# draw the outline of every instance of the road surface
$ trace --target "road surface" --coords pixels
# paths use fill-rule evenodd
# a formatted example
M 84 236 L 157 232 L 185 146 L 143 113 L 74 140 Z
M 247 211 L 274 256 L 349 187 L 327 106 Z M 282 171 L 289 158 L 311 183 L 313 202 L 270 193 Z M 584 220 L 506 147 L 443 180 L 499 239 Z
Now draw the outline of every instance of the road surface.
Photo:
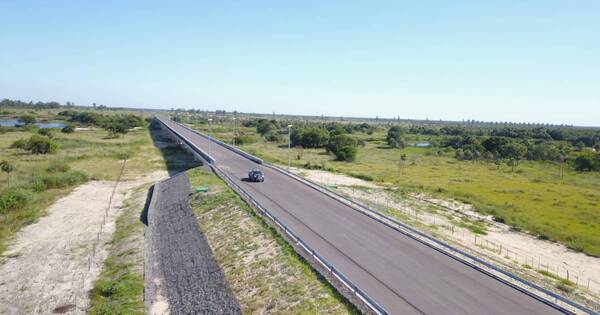
M 490 277 L 350 208 L 342 203 L 268 167 L 264 167 L 237 154 L 215 143 L 209 144 L 208 140 L 167 119 L 161 120 L 213 157 L 218 167 L 236 180 L 238 184 L 338 269 L 392 314 L 561 314 L 558 310 Z M 265 183 L 254 183 L 244 181 L 249 169 L 261 169 L 265 175 Z

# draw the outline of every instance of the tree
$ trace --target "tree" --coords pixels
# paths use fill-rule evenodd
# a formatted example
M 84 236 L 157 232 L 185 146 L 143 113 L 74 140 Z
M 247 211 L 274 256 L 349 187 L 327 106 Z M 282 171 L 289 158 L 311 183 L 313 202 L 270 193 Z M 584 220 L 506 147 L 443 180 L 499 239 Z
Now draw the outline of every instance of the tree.
M 302 132 L 301 139 L 301 145 L 306 148 L 318 148 L 327 145 L 329 138 L 329 134 L 326 130 L 318 128 L 311 128 Z
M 396 148 L 404 148 L 406 144 L 404 137 L 405 131 L 403 128 L 396 126 L 392 126 L 388 131 L 386 138 L 386 140 L 391 147 Z
M 301 146 L 305 148 L 319 148 L 327 145 L 330 138 L 330 134 L 327 130 L 320 128 L 304 128 L 302 129 L 292 129 L 292 133 L 290 138 L 292 146 Z
M 334 154 L 337 160 L 350 162 L 355 160 L 357 151 L 357 141 L 353 137 L 344 134 L 340 135 L 337 135 L 330 138 L 325 150 Z
M 7 187 L 10 188 L 10 174 L 14 169 L 13 165 L 7 161 L 6 160 L 2 160 L 1 162 L 0 160 L 0 167 L 1 171 L 7 174 Z
M 580 154 L 575 158 L 574 163 L 575 170 L 580 171 L 593 171 L 600 170 L 600 155 L 594 154 L 593 152 L 587 151 Z
M 499 148 L 501 156 L 509 160 L 509 166 L 511 166 L 511 170 L 514 172 L 515 167 L 518 166 L 519 162 L 526 152 L 526 147 L 520 143 L 514 142 L 509 142 L 508 144 L 504 145 Z
M 256 129 L 259 134 L 263 136 L 264 136 L 269 133 L 276 129 L 276 128 L 275 124 L 271 121 L 266 119 L 260 119 L 257 123 Z
M 23 124 L 26 125 L 34 124 L 36 122 L 36 118 L 34 116 L 30 115 L 22 115 L 18 117 L 18 121 Z

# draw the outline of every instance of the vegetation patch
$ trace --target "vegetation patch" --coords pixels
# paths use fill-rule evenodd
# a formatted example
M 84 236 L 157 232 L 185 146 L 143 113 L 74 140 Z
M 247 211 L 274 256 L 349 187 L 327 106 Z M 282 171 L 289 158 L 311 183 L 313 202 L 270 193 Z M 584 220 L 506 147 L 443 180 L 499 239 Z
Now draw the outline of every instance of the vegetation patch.
M 116 228 L 113 238 L 108 247 L 109 255 L 104 262 L 104 266 L 98 279 L 94 282 L 92 291 L 90 293 L 90 306 L 89 313 L 101 315 L 110 314 L 145 314 L 145 308 L 143 298 L 144 287 L 143 266 L 143 225 L 138 218 L 144 205 L 148 184 L 134 190 L 133 194 L 125 200 L 123 209 L 116 221 Z
M 356 309 L 341 296 L 304 261 L 282 237 L 259 217 L 232 191 L 215 175 L 204 170 L 196 169 L 188 172 L 193 189 L 198 186 L 209 187 L 209 193 L 196 193 L 191 202 L 194 212 L 198 217 L 199 223 L 244 313 L 251 314 L 278 313 L 293 314 L 338 314 L 357 313 Z

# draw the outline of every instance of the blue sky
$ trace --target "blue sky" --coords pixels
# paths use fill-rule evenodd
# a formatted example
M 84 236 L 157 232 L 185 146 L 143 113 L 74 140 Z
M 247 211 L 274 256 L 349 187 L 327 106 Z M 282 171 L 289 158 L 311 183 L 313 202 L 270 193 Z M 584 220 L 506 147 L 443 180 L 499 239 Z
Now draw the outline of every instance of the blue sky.
M 253 112 L 343 116 L 422 118 L 433 119 L 544 122 L 600 126 L 600 1 L 219 1 L 161 2 L 141 1 L 0 1 L 0 98 L 67 101 L 87 106 L 93 103 L 130 107 L 223 109 Z

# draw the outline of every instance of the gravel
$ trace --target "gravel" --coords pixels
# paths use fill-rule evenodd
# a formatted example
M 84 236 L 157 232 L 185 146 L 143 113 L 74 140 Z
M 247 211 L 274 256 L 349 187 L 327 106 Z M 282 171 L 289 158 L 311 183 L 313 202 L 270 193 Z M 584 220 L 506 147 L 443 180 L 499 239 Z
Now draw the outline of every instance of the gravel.
M 220 267 L 213 256 L 212 251 L 200 229 L 189 205 L 190 185 L 187 174 L 183 173 L 156 184 L 148 210 L 148 224 L 146 231 L 145 288 L 145 301 L 149 314 L 242 314 L 239 305 L 229 287 Z

